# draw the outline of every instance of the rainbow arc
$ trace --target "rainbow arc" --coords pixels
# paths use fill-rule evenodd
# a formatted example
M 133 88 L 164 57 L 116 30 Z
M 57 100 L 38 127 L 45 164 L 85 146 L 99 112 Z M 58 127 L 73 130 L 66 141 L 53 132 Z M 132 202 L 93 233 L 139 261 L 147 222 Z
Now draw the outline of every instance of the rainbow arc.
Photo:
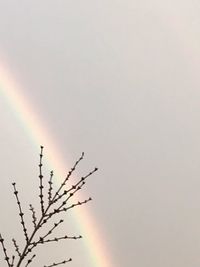
M 50 135 L 48 129 L 45 128 L 43 122 L 39 119 L 34 111 L 34 109 L 30 102 L 23 94 L 22 88 L 13 75 L 6 64 L 0 63 L 0 92 L 2 96 L 6 98 L 10 109 L 11 107 L 17 115 L 22 125 L 26 125 L 25 126 L 27 133 L 31 138 L 38 146 L 38 147 L 42 144 L 47 147 L 50 154 L 55 156 L 48 161 L 49 166 L 53 167 L 54 170 L 56 170 L 57 176 L 63 178 L 66 174 L 66 164 L 63 160 L 59 151 L 59 149 L 55 142 Z M 85 238 L 84 238 L 86 247 L 91 259 L 91 266 L 96 267 L 111 267 L 113 266 L 110 255 L 108 255 L 108 250 L 105 243 L 104 238 L 99 229 L 98 224 L 90 212 L 88 212 L 87 208 L 78 209 L 78 213 L 74 212 L 75 220 L 81 232 L 84 233 Z M 62 181 L 56 181 L 60 183 Z

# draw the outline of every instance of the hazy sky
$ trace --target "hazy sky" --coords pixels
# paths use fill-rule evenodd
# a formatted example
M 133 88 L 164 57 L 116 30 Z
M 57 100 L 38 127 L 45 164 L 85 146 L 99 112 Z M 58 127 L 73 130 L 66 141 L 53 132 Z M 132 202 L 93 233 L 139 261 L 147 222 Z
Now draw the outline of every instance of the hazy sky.
M 82 1 L 58 0 L 22 1 L 0 0 L 0 60 L 3 67 L 5 62 L 21 86 L 20 94 L 24 95 L 31 104 L 35 113 L 48 131 L 67 166 L 73 163 L 82 151 L 86 151 L 85 170 L 96 165 L 101 169 L 89 182 L 85 190 L 85 196 L 93 196 L 94 201 L 85 207 L 97 223 L 94 227 L 101 233 L 101 242 L 113 263 L 111 267 L 199 267 L 200 263 L 200 96 L 199 66 L 200 62 L 200 1 L 160 0 L 145 1 L 125 0 L 88 0 Z M 1 176 L 0 231 L 10 238 L 19 234 L 19 226 L 11 184 L 14 179 L 18 182 L 25 209 L 37 194 L 38 156 L 40 141 L 34 142 L 16 110 L 9 104 L 1 92 L 0 99 L 0 146 Z M 87 242 L 83 241 L 60 244 L 56 250 L 54 260 L 73 256 L 73 262 L 65 266 L 84 267 L 106 267 L 91 259 Z M 56 246 L 52 246 L 41 257 L 42 266 L 48 264 Z M 69 232 L 74 228 L 74 222 L 69 221 L 66 227 Z M 45 157 L 48 158 L 48 145 L 45 149 Z M 78 226 L 73 231 L 81 232 Z M 7 266 L 1 260 L 0 266 Z M 32 266 L 39 266 L 37 260 Z M 87 237 L 86 231 L 83 235 Z

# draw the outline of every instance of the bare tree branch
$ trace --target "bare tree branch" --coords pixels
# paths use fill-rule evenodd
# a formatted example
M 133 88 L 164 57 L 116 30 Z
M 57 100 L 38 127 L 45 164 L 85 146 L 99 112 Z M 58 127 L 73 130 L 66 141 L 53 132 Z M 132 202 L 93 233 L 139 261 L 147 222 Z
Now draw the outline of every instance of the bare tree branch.
M 24 214 L 22 210 L 22 206 L 18 196 L 18 192 L 16 188 L 16 182 L 12 183 L 14 189 L 14 193 L 19 211 L 20 222 L 22 226 L 22 230 L 26 241 L 23 250 L 19 249 L 19 246 L 14 238 L 12 240 L 15 249 L 15 253 L 18 259 L 14 255 L 10 258 L 8 255 L 7 250 L 4 243 L 4 240 L 0 233 L 0 241 L 4 254 L 5 258 L 4 259 L 9 267 L 23 267 L 21 266 L 29 267 L 33 261 L 37 254 L 30 255 L 37 246 L 53 242 L 58 242 L 69 239 L 76 240 L 82 238 L 81 234 L 72 236 L 67 235 L 50 237 L 55 231 L 65 220 L 61 219 L 57 222 L 54 222 L 53 225 L 48 227 L 50 218 L 54 218 L 58 213 L 65 212 L 76 207 L 87 203 L 93 199 L 89 198 L 83 201 L 78 201 L 74 204 L 70 204 L 71 200 L 75 195 L 79 191 L 82 189 L 86 182 L 87 178 L 94 174 L 98 170 L 95 168 L 90 172 L 86 175 L 78 179 L 78 181 L 72 185 L 70 185 L 68 189 L 66 187 L 70 177 L 71 177 L 80 162 L 84 158 L 84 154 L 83 152 L 78 160 L 77 160 L 60 185 L 54 195 L 52 195 L 53 185 L 52 178 L 53 180 L 53 171 L 50 172 L 49 182 L 49 187 L 47 190 L 46 195 L 44 195 L 45 192 L 43 182 L 44 182 L 43 171 L 43 145 L 41 148 L 39 158 L 39 193 L 40 205 L 41 213 L 36 212 L 34 207 L 30 204 L 29 208 L 31 212 L 33 227 L 32 232 L 28 233 L 24 218 Z M 61 265 L 71 261 L 71 257 L 70 259 L 55 263 L 43 267 L 51 267 Z M 48 200 L 45 206 L 44 202 L 44 196 Z M 49 228 L 44 235 L 44 227 Z M 39 218 L 36 214 L 40 214 Z M 40 232 L 41 228 L 43 233 Z

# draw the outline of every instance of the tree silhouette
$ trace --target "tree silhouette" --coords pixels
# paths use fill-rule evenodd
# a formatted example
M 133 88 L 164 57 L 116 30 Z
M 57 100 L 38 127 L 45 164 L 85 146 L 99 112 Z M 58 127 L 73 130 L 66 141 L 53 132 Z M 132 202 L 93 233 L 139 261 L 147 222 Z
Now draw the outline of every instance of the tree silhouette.
M 43 146 L 41 146 L 39 164 L 39 195 L 40 209 L 37 213 L 35 209 L 31 203 L 29 207 L 31 213 L 32 223 L 32 230 L 28 230 L 27 225 L 24 218 L 24 214 L 15 182 L 12 183 L 19 214 L 20 221 L 25 242 L 23 249 L 20 249 L 17 241 L 13 238 L 12 239 L 13 247 L 15 251 L 12 256 L 8 255 L 8 254 L 4 239 L 0 233 L 0 241 L 4 255 L 4 259 L 6 262 L 8 267 L 22 267 L 22 263 L 24 267 L 30 266 L 36 256 L 34 249 L 39 245 L 44 245 L 51 242 L 58 242 L 62 240 L 72 239 L 76 240 L 82 238 L 82 236 L 70 236 L 66 235 L 60 236 L 52 236 L 55 230 L 65 221 L 62 219 L 55 221 L 55 216 L 81 205 L 88 203 L 92 199 L 90 198 L 73 203 L 71 201 L 76 193 L 82 189 L 86 182 L 87 178 L 96 172 L 98 168 L 95 168 L 84 176 L 79 179 L 76 183 L 69 185 L 69 180 L 80 162 L 84 157 L 84 152 L 75 163 L 54 194 L 53 191 L 53 171 L 51 171 L 48 181 L 48 188 L 44 188 L 43 163 L 42 161 L 43 157 Z M 51 267 L 61 265 L 71 261 L 73 259 L 69 258 L 69 259 L 43 266 L 44 267 Z M 45 234 L 41 233 L 41 230 L 46 230 Z M 53 223 L 51 222 L 53 217 Z

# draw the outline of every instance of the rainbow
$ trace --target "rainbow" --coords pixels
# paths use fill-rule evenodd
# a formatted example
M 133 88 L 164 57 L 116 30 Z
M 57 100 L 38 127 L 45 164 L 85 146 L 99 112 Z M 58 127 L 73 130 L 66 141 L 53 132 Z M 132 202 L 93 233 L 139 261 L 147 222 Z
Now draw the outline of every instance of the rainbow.
M 21 124 L 27 132 L 28 136 L 35 142 L 39 145 L 42 144 L 48 148 L 48 150 L 53 157 L 48 160 L 48 164 L 53 167 L 56 171 L 59 177 L 65 177 L 66 173 L 66 165 L 63 160 L 59 151 L 59 149 L 56 145 L 55 141 L 51 137 L 48 130 L 37 116 L 33 108 L 27 98 L 23 95 L 23 91 L 21 86 L 12 73 L 12 72 L 5 63 L 0 63 L 0 94 L 5 97 L 10 108 L 14 110 L 17 117 L 21 122 Z M 75 215 L 75 220 L 81 233 L 85 233 L 84 243 L 91 259 L 91 266 L 96 267 L 112 267 L 113 265 L 110 254 L 109 256 L 107 251 L 105 241 L 101 233 L 97 223 L 93 217 L 86 208 L 79 210 Z

